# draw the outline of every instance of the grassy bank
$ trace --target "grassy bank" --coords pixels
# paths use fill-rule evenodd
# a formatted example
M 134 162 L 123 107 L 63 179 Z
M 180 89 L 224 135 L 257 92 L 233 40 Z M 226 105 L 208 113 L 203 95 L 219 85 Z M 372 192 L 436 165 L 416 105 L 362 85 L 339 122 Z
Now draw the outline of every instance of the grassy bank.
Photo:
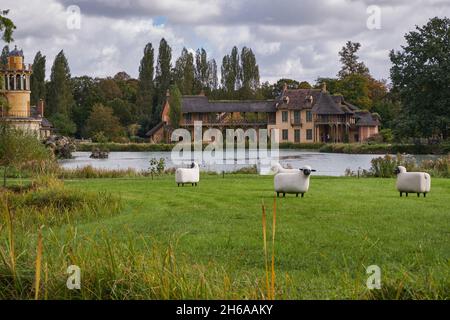
M 171 175 L 155 178 L 95 179 L 65 180 L 65 189 L 71 194 L 109 194 L 122 199 L 120 213 L 95 215 L 88 212 L 103 212 L 103 207 L 90 209 L 86 214 L 49 224 L 44 220 L 21 220 L 26 228 L 14 227 L 15 271 L 11 272 L 10 253 L 11 243 L 8 239 L 8 219 L 3 209 L 1 216 L 1 229 L 0 291 L 3 298 L 34 298 L 35 268 L 38 255 L 42 269 L 39 298 L 105 298 L 109 299 L 174 298 L 265 298 L 265 269 L 262 237 L 261 202 L 266 203 L 270 218 L 273 198 L 273 177 L 252 175 L 226 175 L 224 180 L 221 176 L 203 175 L 199 187 L 177 187 Z M 395 190 L 393 179 L 369 179 L 312 177 L 310 191 L 303 199 L 290 196 L 277 200 L 277 227 L 275 245 L 276 299 L 340 298 L 437 299 L 450 298 L 449 239 L 450 184 L 448 179 L 433 179 L 432 191 L 427 198 L 407 197 L 400 198 Z M 369 291 L 366 287 L 366 267 L 375 264 L 381 267 L 382 273 L 382 291 Z M 66 267 L 72 264 L 80 266 L 82 274 L 81 291 L 66 290 Z M 43 224 L 41 246 L 39 252 L 39 231 Z
M 342 143 L 334 144 L 312 143 L 279 143 L 280 149 L 293 149 L 316 150 L 320 150 L 320 152 L 358 154 L 395 154 L 399 153 L 416 154 L 446 154 L 450 152 L 450 144 L 425 145 L 405 144 L 359 144 L 361 143 L 347 144 Z M 77 145 L 77 151 L 91 151 L 95 148 L 103 147 L 112 152 L 133 152 L 137 151 L 144 152 L 171 151 L 174 145 L 170 144 L 131 143 L 124 144 L 116 143 L 107 143 L 102 145 L 95 143 L 83 143 Z

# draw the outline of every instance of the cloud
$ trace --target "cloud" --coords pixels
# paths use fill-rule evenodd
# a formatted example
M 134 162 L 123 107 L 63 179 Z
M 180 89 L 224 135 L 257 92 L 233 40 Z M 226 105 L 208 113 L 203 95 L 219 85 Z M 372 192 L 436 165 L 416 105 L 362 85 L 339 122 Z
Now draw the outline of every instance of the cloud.
M 54 56 L 63 49 L 67 56 L 73 75 L 112 76 L 119 71 L 125 71 L 136 78 L 144 46 L 151 41 L 156 52 L 160 38 L 164 37 L 172 47 L 174 59 L 178 56 L 184 46 L 191 50 L 204 46 L 210 57 L 216 58 L 219 68 L 223 55 L 229 53 L 233 45 L 251 47 L 256 54 L 262 80 L 275 81 L 280 78 L 293 78 L 312 82 L 319 77 L 335 76 L 340 67 L 338 52 L 347 40 L 360 42 L 362 46 L 359 55 L 376 78 L 388 78 L 390 65 L 388 54 L 391 49 L 399 49 L 404 42 L 404 34 L 414 29 L 415 25 L 424 25 L 430 17 L 450 15 L 450 2 L 442 0 L 398 0 L 392 1 L 376 0 L 283 0 L 275 2 L 271 0 L 133 0 L 46 0 L 36 1 L 14 0 L 2 0 L 2 8 L 11 8 L 10 15 L 17 27 L 14 37 L 18 46 L 23 48 L 28 62 L 32 62 L 34 54 L 40 50 L 47 58 L 48 76 Z M 381 30 L 369 30 L 366 26 L 367 17 L 366 8 L 375 4 L 381 8 Z M 81 30 L 67 29 L 67 8 L 71 5 L 78 5 L 81 10 Z

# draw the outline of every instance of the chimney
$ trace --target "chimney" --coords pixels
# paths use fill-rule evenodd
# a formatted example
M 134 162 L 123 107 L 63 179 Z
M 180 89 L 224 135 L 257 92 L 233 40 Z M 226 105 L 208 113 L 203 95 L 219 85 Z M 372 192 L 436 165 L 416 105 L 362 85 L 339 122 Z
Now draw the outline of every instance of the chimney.
M 287 90 L 288 87 L 286 82 L 285 81 L 283 88 L 283 92 Z
M 45 100 L 41 99 L 38 101 L 37 108 L 37 112 L 38 116 L 43 118 L 44 116 L 44 101 Z
M 199 96 L 205 96 L 205 90 L 204 92 L 203 88 L 199 94 Z
M 327 87 L 326 82 L 323 82 L 322 85 L 322 92 L 327 92 Z

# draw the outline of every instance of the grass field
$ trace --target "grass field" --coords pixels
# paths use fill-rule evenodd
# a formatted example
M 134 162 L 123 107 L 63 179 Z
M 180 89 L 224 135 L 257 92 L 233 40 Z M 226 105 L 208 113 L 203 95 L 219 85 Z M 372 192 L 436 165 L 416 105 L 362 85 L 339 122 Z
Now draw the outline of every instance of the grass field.
M 124 206 L 119 214 L 100 216 L 94 219 L 82 219 L 68 226 L 65 222 L 44 229 L 44 254 L 50 262 L 64 257 L 72 263 L 89 264 L 80 260 L 78 251 L 115 251 L 110 261 L 103 261 L 112 273 L 99 280 L 94 266 L 82 268 L 83 279 L 91 281 L 90 290 L 95 291 L 100 281 L 115 281 L 114 289 L 94 294 L 87 293 L 81 297 L 110 298 L 264 298 L 265 272 L 262 233 L 262 202 L 267 206 L 270 238 L 273 197 L 273 177 L 250 175 L 230 175 L 222 176 L 204 175 L 198 187 L 177 187 L 172 175 L 155 178 L 66 180 L 65 185 L 70 192 L 87 191 L 108 192 L 121 197 Z M 367 179 L 316 177 L 312 176 L 310 191 L 302 199 L 291 195 L 277 199 L 277 215 L 275 249 L 276 299 L 328 299 L 377 298 L 450 299 L 450 179 L 433 179 L 432 192 L 425 198 L 410 194 L 408 198 L 400 198 L 394 187 L 394 179 Z M 169 266 L 175 259 L 182 267 L 176 270 L 185 282 L 202 282 L 184 293 L 166 292 L 151 295 L 136 283 L 150 283 L 148 279 L 128 277 L 145 273 L 133 273 L 137 257 L 145 256 L 154 244 L 159 248 L 170 248 L 170 252 L 153 258 Z M 369 291 L 366 287 L 366 268 L 370 265 L 378 265 L 381 269 L 382 290 Z M 48 297 L 69 298 L 62 282 L 54 284 Z M 61 243 L 72 243 L 71 253 L 62 255 Z M 36 233 L 32 231 L 28 250 L 34 254 Z M 92 255 L 102 264 L 100 253 Z M 176 277 L 169 281 L 178 281 Z

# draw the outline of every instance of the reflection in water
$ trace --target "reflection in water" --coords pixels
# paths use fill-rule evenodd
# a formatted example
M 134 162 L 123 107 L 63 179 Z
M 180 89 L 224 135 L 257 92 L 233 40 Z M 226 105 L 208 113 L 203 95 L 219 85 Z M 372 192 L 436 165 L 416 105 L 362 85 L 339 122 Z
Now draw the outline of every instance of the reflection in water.
M 364 169 L 368 170 L 372 159 L 382 155 L 320 153 L 320 152 L 297 150 L 279 150 L 279 161 L 284 167 L 299 168 L 307 164 L 317 170 L 316 175 L 342 176 L 347 168 L 356 171 L 359 169 Z M 63 167 L 70 168 L 84 167 L 90 165 L 96 168 L 113 169 L 125 169 L 132 168 L 136 170 L 147 170 L 149 166 L 149 160 L 152 158 L 164 158 L 166 163 L 166 168 L 178 167 L 171 162 L 171 152 L 111 152 L 108 159 L 89 159 L 90 152 L 74 152 L 74 159 L 64 160 L 60 162 Z M 237 170 L 241 168 L 250 166 L 258 163 L 257 157 L 252 157 L 249 160 L 247 151 L 247 158 L 248 160 L 246 164 L 239 164 L 235 162 L 230 164 L 201 164 L 201 170 L 204 171 L 228 172 Z M 416 156 L 417 161 L 434 157 L 432 156 Z

